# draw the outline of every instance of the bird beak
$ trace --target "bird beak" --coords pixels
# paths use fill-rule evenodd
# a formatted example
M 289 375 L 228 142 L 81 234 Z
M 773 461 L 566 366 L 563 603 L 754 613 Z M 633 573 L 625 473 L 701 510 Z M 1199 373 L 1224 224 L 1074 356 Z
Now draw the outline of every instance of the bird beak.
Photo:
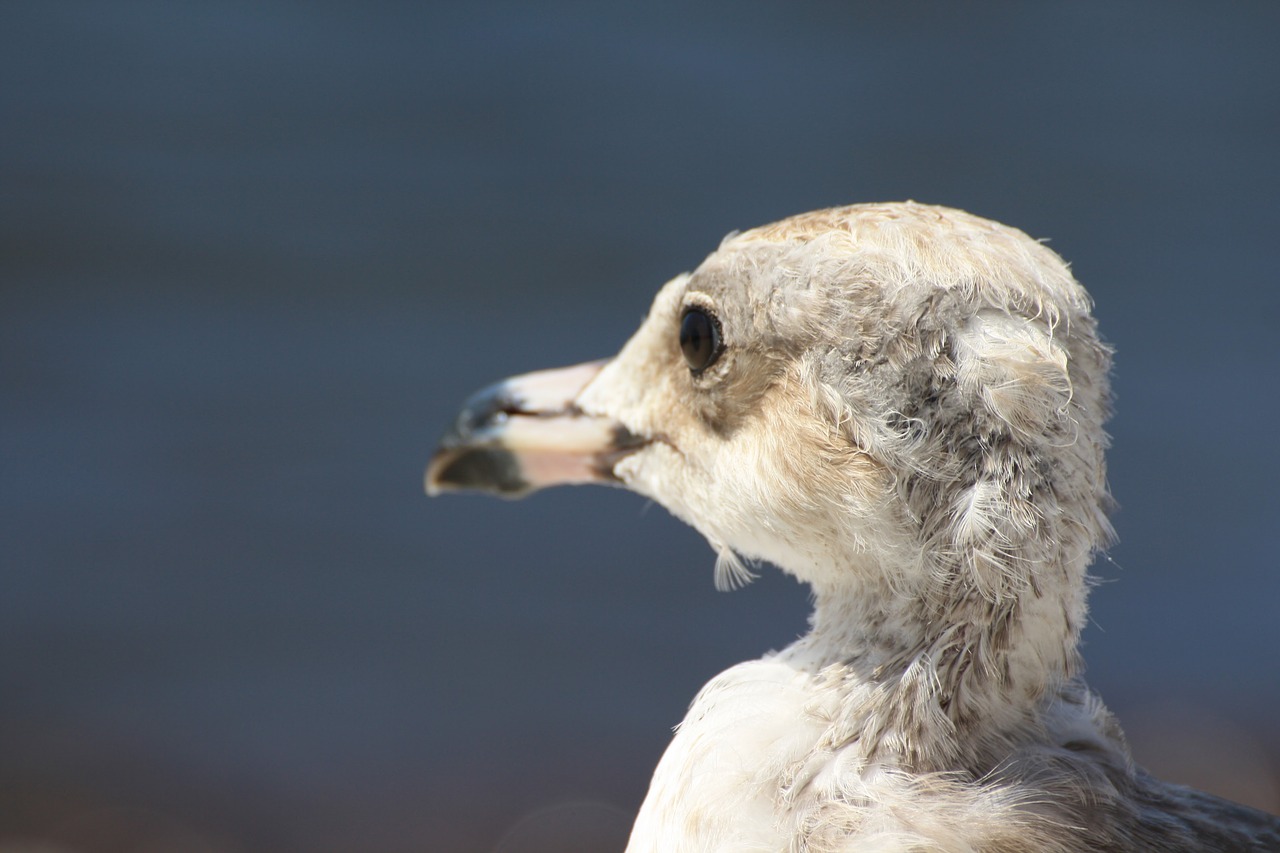
M 506 497 L 521 497 L 539 488 L 561 484 L 618 483 L 612 469 L 619 460 L 647 443 L 610 418 L 586 414 L 575 402 L 608 361 L 598 361 L 559 369 L 536 372 L 503 380 L 476 393 L 464 405 L 452 429 L 442 439 L 427 468 L 424 483 L 428 496 L 456 490 L 474 490 Z

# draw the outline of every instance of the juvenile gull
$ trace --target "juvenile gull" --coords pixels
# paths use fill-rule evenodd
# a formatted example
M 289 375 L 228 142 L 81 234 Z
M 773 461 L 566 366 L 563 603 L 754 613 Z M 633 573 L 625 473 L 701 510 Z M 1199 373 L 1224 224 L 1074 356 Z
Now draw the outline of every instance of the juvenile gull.
M 1081 678 L 1077 644 L 1086 613 L 1087 566 L 1112 537 L 1104 460 L 1110 352 L 1097 335 L 1089 297 L 1057 255 L 1020 231 L 956 210 L 907 202 L 825 209 L 728 237 L 697 269 L 664 285 L 640 329 L 613 360 L 508 379 L 472 397 L 427 469 L 427 490 L 477 489 L 513 497 L 557 483 L 616 483 L 651 498 L 700 531 L 717 551 L 716 583 L 730 587 L 751 579 L 746 560 L 768 560 L 812 587 L 814 604 L 809 633 L 784 650 L 730 668 L 701 689 L 657 768 L 626 849 L 640 851 L 1231 851 L 1280 851 L 1280 818 L 1153 778 L 1133 765 L 1118 724 Z

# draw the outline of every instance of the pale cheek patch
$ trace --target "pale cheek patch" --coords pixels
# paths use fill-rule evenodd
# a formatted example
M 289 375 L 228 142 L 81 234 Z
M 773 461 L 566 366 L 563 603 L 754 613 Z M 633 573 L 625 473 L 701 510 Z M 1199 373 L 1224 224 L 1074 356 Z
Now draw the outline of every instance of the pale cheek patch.
M 684 463 L 679 453 L 665 443 L 655 442 L 644 449 L 623 459 L 615 465 L 613 473 L 628 488 L 648 498 L 659 501 L 675 515 L 688 522 L 684 501 L 684 490 L 677 485 L 678 473 Z

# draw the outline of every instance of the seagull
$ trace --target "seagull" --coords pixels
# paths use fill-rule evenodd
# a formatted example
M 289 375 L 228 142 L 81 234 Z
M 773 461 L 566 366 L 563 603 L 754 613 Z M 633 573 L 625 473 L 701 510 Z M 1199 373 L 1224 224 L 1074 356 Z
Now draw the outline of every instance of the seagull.
M 638 331 L 613 359 L 516 376 L 471 397 L 428 465 L 426 491 L 476 490 L 514 498 L 551 485 L 598 483 L 625 487 L 655 501 L 703 534 L 716 553 L 715 582 L 725 588 L 748 582 L 755 563 L 771 562 L 813 590 L 809 631 L 789 647 L 717 674 L 697 695 L 658 765 L 630 836 L 628 853 L 687 851 L 944 851 L 948 853 L 1043 851 L 1280 851 L 1280 818 L 1152 777 L 1134 764 L 1117 721 L 1084 682 L 1078 648 L 1093 557 L 1113 541 L 1105 467 L 1111 350 L 1098 336 L 1090 297 L 1057 254 L 1019 230 L 955 209 L 904 201 L 814 211 L 726 237 L 700 266 L 663 286 Z

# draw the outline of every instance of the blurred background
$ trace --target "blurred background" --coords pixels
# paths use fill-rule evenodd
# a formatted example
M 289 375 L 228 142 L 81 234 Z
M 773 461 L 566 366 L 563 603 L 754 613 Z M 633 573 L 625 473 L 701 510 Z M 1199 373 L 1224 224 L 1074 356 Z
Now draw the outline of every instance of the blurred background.
M 711 549 L 661 509 L 620 491 L 560 489 L 520 502 L 422 496 L 421 469 L 467 392 L 504 375 L 611 354 L 636 326 L 661 282 L 698 264 L 726 232 L 836 203 L 910 198 L 962 207 L 1049 239 L 1095 296 L 1103 332 L 1118 348 L 1111 471 L 1121 543 L 1099 562 L 1086 650 L 1091 680 L 1126 724 L 1138 759 L 1159 774 L 1280 811 L 1280 575 L 1277 565 L 1280 298 L 1274 253 L 1280 228 L 1280 6 L 1269 3 L 577 3 L 13 2 L 0 12 L 0 853 L 620 850 L 654 764 L 697 688 L 721 668 L 786 644 L 805 629 L 806 591 L 774 570 L 733 595 L 713 591 Z

